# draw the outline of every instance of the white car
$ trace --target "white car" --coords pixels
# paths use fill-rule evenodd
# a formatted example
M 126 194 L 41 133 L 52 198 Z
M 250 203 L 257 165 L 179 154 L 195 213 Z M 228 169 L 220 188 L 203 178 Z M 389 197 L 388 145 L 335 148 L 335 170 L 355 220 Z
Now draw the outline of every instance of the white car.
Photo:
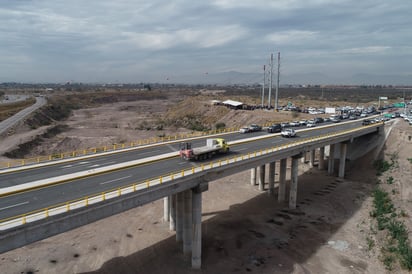
M 250 128 L 248 127 L 242 127 L 241 129 L 240 127 L 239 133 L 249 133 L 250 132 Z
M 316 125 L 317 124 L 313 121 L 308 121 L 306 125 L 308 127 L 315 127 Z
M 281 132 L 281 136 L 283 137 L 287 137 L 289 138 L 291 137 L 295 137 L 296 135 L 296 133 L 294 129 L 290 128 L 285 128 L 287 129 L 283 129 Z

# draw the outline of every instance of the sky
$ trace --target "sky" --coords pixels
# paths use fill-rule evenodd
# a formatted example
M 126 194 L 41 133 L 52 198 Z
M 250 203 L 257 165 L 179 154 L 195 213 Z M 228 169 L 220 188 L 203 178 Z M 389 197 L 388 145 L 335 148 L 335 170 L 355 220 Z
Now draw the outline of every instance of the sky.
M 251 81 L 263 82 L 263 65 L 268 65 L 271 53 L 275 54 L 275 71 L 277 67 L 277 52 L 281 54 L 280 67 L 281 83 L 287 84 L 307 82 L 323 84 L 412 84 L 412 1 L 406 0 L 233 0 L 143 0 L 0 0 L 0 82 L 80 82 L 97 83 L 184 82 L 203 83 L 222 73 L 237 72 L 253 75 Z M 242 82 L 241 77 L 233 81 Z

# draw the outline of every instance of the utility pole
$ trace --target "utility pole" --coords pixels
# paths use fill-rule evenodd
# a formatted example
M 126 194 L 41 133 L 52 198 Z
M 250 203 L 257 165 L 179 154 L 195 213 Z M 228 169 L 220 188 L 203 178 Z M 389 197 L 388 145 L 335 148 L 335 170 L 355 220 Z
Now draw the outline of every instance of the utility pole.
M 271 96 L 272 86 L 273 70 L 273 54 L 271 54 L 270 65 L 270 77 L 269 82 L 270 80 L 269 87 L 268 104 L 268 109 L 272 108 L 271 107 Z
M 266 65 L 264 65 L 263 68 L 263 80 L 262 93 L 262 97 L 261 106 L 263 109 L 264 105 L 264 101 L 265 85 L 266 77 L 266 73 L 265 69 Z
M 278 52 L 278 63 L 277 78 L 277 82 L 275 96 L 275 111 L 278 111 L 278 93 L 279 89 L 280 75 L 280 52 Z

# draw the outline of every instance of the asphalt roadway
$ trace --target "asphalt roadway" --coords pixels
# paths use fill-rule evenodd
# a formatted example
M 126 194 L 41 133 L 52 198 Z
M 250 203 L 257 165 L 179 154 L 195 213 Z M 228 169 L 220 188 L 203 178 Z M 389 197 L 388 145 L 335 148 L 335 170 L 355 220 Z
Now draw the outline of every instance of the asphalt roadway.
M 7 131 L 9 129 L 16 124 L 41 107 L 45 105 L 47 101 L 46 98 L 42 97 L 35 97 L 36 99 L 36 103 L 31 106 L 24 109 L 19 112 L 11 117 L 5 120 L 0 122 L 0 135 Z
M 199 161 L 186 161 L 177 156 L 171 158 L 159 160 L 113 171 L 73 180 L 62 182 L 58 184 L 34 189 L 6 196 L 0 198 L 0 219 L 15 216 L 43 208 L 114 189 L 122 186 L 129 185 L 149 179 L 198 166 L 203 163 L 207 163 L 211 160 Z M 102 155 L 97 154 L 86 159 L 79 158 L 69 162 L 61 163 L 56 161 L 41 167 L 34 167 L 12 172 L 0 171 L 0 188 L 11 186 L 73 173 L 130 161 L 179 151 L 179 142 L 160 144 L 146 148 L 142 148 Z M 229 142 L 260 136 L 269 136 L 267 138 L 251 141 L 241 142 L 231 146 L 229 154 L 219 155 L 211 159 L 215 161 L 239 154 L 245 154 L 263 149 L 290 142 L 297 138 L 304 138 L 356 127 L 361 124 L 361 120 L 355 120 L 324 127 L 320 126 L 308 129 L 303 127 L 297 128 L 297 137 L 293 138 L 283 138 L 278 134 L 271 134 L 264 131 L 245 134 L 233 133 L 222 136 Z M 204 145 L 206 137 L 191 141 L 194 147 Z

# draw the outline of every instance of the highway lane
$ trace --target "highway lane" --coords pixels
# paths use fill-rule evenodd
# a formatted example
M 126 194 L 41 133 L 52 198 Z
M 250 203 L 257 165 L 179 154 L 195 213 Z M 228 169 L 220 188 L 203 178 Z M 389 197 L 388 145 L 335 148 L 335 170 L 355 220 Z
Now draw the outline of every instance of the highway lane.
M 0 188 L 1 188 L 54 177 L 73 173 L 100 167 L 110 166 L 111 165 L 160 155 L 179 150 L 179 145 L 181 141 L 177 141 L 173 143 L 161 143 L 147 147 L 142 147 L 129 150 L 119 150 L 114 153 L 92 155 L 92 157 L 83 158 L 74 158 L 67 162 L 51 162 L 47 165 L 39 167 L 34 167 L 18 171 L 6 170 L 0 171 Z M 228 141 L 240 140 L 239 139 L 245 138 L 245 136 L 238 133 L 229 133 L 231 134 L 220 135 Z M 207 136 L 191 141 L 194 147 L 205 145 Z M 247 136 L 257 136 L 266 133 L 262 132 L 258 132 Z
M 0 122 L 0 134 L 2 134 L 17 123 L 35 111 L 46 104 L 47 100 L 43 97 L 35 97 L 36 101 L 35 104 L 32 105 L 24 109 L 12 116 L 5 120 Z
M 49 207 L 49 206 L 117 188 L 118 187 L 144 181 L 158 176 L 178 172 L 183 169 L 187 169 L 193 166 L 199 166 L 203 163 L 207 163 L 209 161 L 189 162 L 185 161 L 177 157 L 169 159 L 155 162 L 134 167 L 127 168 L 104 174 L 100 174 L 85 178 L 75 180 L 48 187 L 33 190 L 0 198 L 0 219 L 25 213 L 37 209 Z M 283 143 L 292 142 L 296 138 L 283 138 L 277 135 L 267 134 L 270 138 L 251 142 L 247 142 L 232 146 L 230 154 L 219 156 L 222 158 L 238 154 L 242 154 L 268 148 Z M 328 132 L 345 129 L 353 127 L 353 124 L 337 124 L 336 127 L 328 128 L 319 128 L 303 132 L 299 132 L 297 138 L 301 138 L 320 135 Z M 241 137 L 251 137 L 251 135 L 241 135 Z M 218 156 L 212 160 L 220 159 Z

